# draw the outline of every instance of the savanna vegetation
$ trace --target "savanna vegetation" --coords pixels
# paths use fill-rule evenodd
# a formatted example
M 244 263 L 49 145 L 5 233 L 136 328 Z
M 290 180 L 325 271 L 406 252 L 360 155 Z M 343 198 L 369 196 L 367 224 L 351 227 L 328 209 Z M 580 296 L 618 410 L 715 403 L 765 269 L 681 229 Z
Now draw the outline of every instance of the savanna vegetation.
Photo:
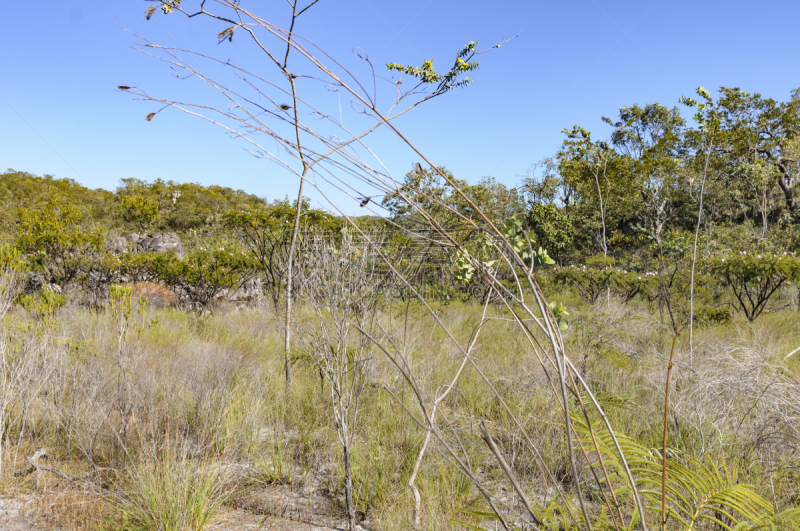
M 161 0 L 145 16 L 184 16 L 217 24 L 219 44 L 250 38 L 282 85 L 255 74 L 242 63 L 224 62 L 243 86 L 210 83 L 213 90 L 238 104 L 224 108 L 154 96 L 137 87 L 118 87 L 157 107 L 145 119 L 167 119 L 168 112 L 212 113 L 216 124 L 299 177 L 298 198 L 272 201 L 219 186 L 125 179 L 115 191 L 88 190 L 75 182 L 10 170 L 0 177 L 2 212 L 0 264 L 0 477 L 6 492 L 36 492 L 47 525 L 78 529 L 157 530 L 247 528 L 240 518 L 298 520 L 353 529 L 743 530 L 800 528 L 800 205 L 800 91 L 778 100 L 730 87 L 682 98 L 678 108 L 652 103 L 623 107 L 595 134 L 578 125 L 564 129 L 562 147 L 510 187 L 491 177 L 457 176 L 431 161 L 399 131 L 395 118 L 469 83 L 481 51 L 473 41 L 458 51 L 450 70 L 388 63 L 389 110 L 343 66 L 293 34 L 306 9 L 296 2 L 285 30 L 248 11 L 243 2 Z M 420 161 L 399 179 L 358 148 L 381 126 Z M 356 114 L 376 119 L 356 132 L 314 107 L 311 84 L 321 79 L 351 99 Z M 180 80 L 209 79 L 194 60 L 217 61 L 210 56 L 143 41 L 140 47 L 187 75 Z M 302 187 L 313 186 L 324 195 L 328 181 L 352 198 L 337 214 L 311 207 Z M 154 252 L 142 235 L 174 233 L 181 246 Z M 323 126 L 305 124 L 298 109 L 317 113 Z

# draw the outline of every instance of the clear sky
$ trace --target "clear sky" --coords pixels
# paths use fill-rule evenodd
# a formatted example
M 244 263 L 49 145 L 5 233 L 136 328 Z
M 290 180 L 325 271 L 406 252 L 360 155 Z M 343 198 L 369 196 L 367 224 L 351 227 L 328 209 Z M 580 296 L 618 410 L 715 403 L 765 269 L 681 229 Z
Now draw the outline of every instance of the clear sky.
M 469 0 L 322 0 L 298 22 L 297 31 L 338 57 L 351 57 L 351 47 L 363 48 L 377 66 L 390 62 L 419 65 L 424 58 L 440 58 L 435 65 L 447 66 L 458 49 L 471 39 L 486 47 L 516 33 L 517 39 L 482 57 L 472 85 L 434 101 L 400 125 L 436 164 L 447 166 L 457 177 L 473 181 L 491 175 L 507 185 L 516 185 L 530 165 L 555 151 L 562 140 L 561 129 L 579 124 L 601 136 L 608 132 L 600 116 L 614 116 L 619 106 L 657 102 L 672 106 L 702 84 L 714 94 L 718 86 L 736 87 L 786 101 L 792 89 L 800 87 L 800 1 L 769 1 L 594 0 L 477 2 Z M 0 62 L 0 167 L 75 179 L 88 187 L 114 189 L 125 176 L 226 185 L 272 199 L 295 193 L 297 182 L 291 175 L 243 151 L 243 145 L 211 126 L 177 113 L 160 115 L 150 123 L 143 119 L 154 107 L 114 88 L 123 84 L 158 90 L 173 81 L 165 65 L 131 48 L 137 40 L 126 29 L 165 45 L 219 50 L 213 29 L 178 15 L 163 16 L 159 11 L 148 23 L 142 15 L 150 4 L 139 0 L 108 0 L 15 2 L 4 1 L 0 29 L 4 39 Z M 285 21 L 286 0 L 242 0 L 255 10 Z M 240 35 L 223 54 L 252 54 L 250 44 Z M 393 171 L 403 174 L 414 159 L 405 154 L 388 159 Z

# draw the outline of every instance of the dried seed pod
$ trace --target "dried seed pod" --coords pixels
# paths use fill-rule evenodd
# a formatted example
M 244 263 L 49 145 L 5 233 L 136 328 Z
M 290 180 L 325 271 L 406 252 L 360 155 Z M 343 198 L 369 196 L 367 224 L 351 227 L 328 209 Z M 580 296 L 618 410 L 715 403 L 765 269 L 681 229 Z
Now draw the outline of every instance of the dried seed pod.
M 232 26 L 217 34 L 218 44 L 222 43 L 226 39 L 230 42 L 232 42 L 233 35 L 235 27 L 236 26 Z

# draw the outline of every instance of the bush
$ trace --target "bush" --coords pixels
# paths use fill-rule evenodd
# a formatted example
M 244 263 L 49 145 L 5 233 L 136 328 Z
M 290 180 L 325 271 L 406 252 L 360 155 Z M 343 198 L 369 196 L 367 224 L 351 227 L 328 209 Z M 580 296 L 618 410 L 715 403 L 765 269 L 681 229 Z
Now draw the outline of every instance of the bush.
M 152 257 L 151 270 L 154 275 L 172 289 L 183 303 L 192 308 L 202 310 L 207 309 L 213 300 L 227 291 L 236 290 L 255 273 L 256 265 L 251 257 L 245 253 L 236 249 L 219 248 L 213 251 L 201 248 L 190 251 L 185 258 L 179 258 L 171 253 L 160 253 Z
M 84 216 L 75 206 L 53 199 L 44 204 L 38 209 L 20 209 L 15 246 L 25 255 L 35 270 L 43 272 L 48 282 L 63 287 L 75 279 L 84 269 L 86 260 L 92 260 L 95 255 L 101 251 L 103 240 L 102 232 L 98 230 L 88 230 L 83 226 Z
M 717 257 L 708 261 L 706 265 L 709 272 L 723 280 L 727 286 L 731 289 L 747 319 L 752 322 L 762 313 L 773 294 L 777 292 L 784 283 L 800 280 L 800 259 L 792 254 L 749 254 L 745 252 L 739 252 Z
M 574 237 L 574 229 L 572 223 L 565 217 L 561 213 L 555 205 L 551 204 L 535 204 L 529 212 L 527 221 L 536 237 L 537 242 L 544 248 L 552 252 L 557 255 L 566 251 L 573 245 Z
M 587 260 L 587 264 L 579 267 L 573 266 L 559 268 L 553 275 L 554 280 L 561 284 L 574 286 L 582 298 L 593 304 L 604 294 L 610 291 L 627 303 L 638 294 L 648 294 L 654 289 L 657 283 L 657 272 L 640 273 L 612 266 L 613 259 L 600 256 Z

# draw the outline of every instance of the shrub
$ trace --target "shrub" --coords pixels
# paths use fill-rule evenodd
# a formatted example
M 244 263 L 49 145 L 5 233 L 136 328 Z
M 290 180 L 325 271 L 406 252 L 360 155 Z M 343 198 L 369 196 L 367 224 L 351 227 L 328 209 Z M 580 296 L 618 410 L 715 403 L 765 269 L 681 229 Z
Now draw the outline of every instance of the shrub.
M 783 283 L 800 280 L 800 258 L 789 254 L 749 254 L 745 252 L 739 252 L 713 258 L 706 263 L 709 272 L 722 279 L 732 291 L 747 319 L 752 322 L 762 313 L 773 294 L 777 292 Z
M 538 242 L 542 247 L 551 251 L 557 254 L 567 251 L 573 244 L 574 236 L 574 229 L 571 222 L 559 212 L 558 208 L 552 204 L 536 204 L 531 209 L 528 214 L 527 222 L 532 228 Z
M 654 289 L 657 283 L 657 272 L 640 273 L 612 266 L 613 258 L 595 257 L 587 261 L 587 264 L 579 267 L 573 265 L 558 269 L 553 276 L 557 283 L 574 286 L 582 298 L 593 304 L 605 293 L 612 292 L 626 303 L 639 294 L 648 294 Z
M 185 258 L 179 258 L 171 253 L 161 253 L 154 256 L 151 263 L 152 273 L 160 280 L 174 290 L 179 299 L 188 306 L 197 309 L 207 309 L 213 300 L 227 291 L 238 289 L 246 280 L 252 277 L 256 268 L 254 261 L 250 256 L 236 249 L 219 248 L 213 251 L 201 248 L 190 251 Z
M 54 199 L 45 204 L 39 209 L 20 209 L 15 246 L 24 253 L 33 267 L 44 273 L 49 283 L 63 287 L 77 277 L 83 271 L 86 259 L 91 260 L 101 249 L 103 241 L 102 231 L 87 230 L 83 225 L 84 216 L 76 207 Z
M 135 195 L 120 195 L 119 198 L 123 219 L 127 222 L 135 224 L 138 230 L 142 231 L 146 231 L 153 223 L 157 219 L 159 211 L 159 205 L 156 199 L 146 197 L 140 193 Z
M 275 202 L 265 208 L 254 210 L 231 210 L 224 217 L 226 227 L 235 233 L 240 244 L 250 255 L 259 268 L 266 282 L 266 287 L 276 309 L 285 286 L 293 224 L 297 209 L 287 200 Z M 300 223 L 304 229 L 299 235 L 302 241 L 310 233 L 316 232 L 337 234 L 341 226 L 341 222 L 325 211 L 311 207 L 309 201 L 305 200 L 301 206 Z

